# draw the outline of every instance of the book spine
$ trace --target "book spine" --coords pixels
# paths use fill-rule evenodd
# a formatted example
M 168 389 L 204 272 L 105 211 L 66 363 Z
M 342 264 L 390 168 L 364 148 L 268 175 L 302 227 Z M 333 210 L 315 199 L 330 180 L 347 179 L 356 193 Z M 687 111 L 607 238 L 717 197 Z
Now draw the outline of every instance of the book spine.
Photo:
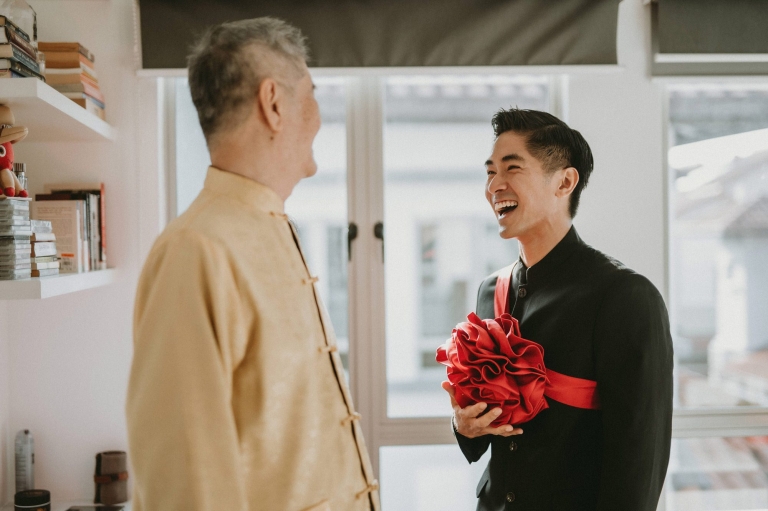
M 15 61 L 11 61 L 10 65 L 10 69 L 15 72 L 25 77 L 31 77 L 39 79 L 45 81 L 44 77 L 40 74 L 36 73 L 20 63 Z
M 10 43 L 15 44 L 18 48 L 22 50 L 29 56 L 37 62 L 37 55 L 35 50 L 29 42 L 21 37 L 12 27 L 6 25 L 5 30 L 8 39 Z
M 31 43 L 31 40 L 28 34 L 9 19 L 5 16 L 0 15 L 0 26 L 8 27 L 16 33 L 20 37 L 26 41 L 26 42 Z
M 38 74 L 40 73 L 39 65 L 36 60 L 32 58 L 12 43 L 10 42 L 13 54 L 12 60 L 13 59 L 27 67 L 31 70 Z
M 80 213 L 83 201 L 75 200 L 56 200 L 39 202 L 37 200 L 32 203 L 34 219 L 51 221 L 53 229 L 57 236 L 56 246 L 61 262 L 61 273 L 79 273 L 83 271 L 82 242 L 82 217 Z

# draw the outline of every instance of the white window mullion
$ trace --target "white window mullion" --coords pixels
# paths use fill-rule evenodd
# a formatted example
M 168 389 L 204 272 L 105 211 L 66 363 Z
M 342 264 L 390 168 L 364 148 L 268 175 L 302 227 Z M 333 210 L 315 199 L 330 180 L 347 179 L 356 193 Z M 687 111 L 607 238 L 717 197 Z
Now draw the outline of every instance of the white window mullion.
M 381 78 L 374 76 L 347 78 L 347 137 L 349 221 L 357 225 L 358 235 L 352 246 L 352 260 L 349 270 L 350 344 L 350 376 L 353 395 L 358 410 L 363 416 L 362 424 L 374 469 L 378 477 L 378 426 L 386 406 L 386 385 L 384 367 L 384 271 L 381 242 L 374 237 L 374 225 L 383 220 L 383 117 Z

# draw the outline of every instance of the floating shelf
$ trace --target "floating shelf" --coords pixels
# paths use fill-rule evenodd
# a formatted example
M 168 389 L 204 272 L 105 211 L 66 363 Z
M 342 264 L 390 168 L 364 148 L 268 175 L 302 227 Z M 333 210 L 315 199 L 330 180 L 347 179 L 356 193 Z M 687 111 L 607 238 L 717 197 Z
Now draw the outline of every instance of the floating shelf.
M 37 299 L 42 299 L 108 285 L 116 280 L 117 269 L 106 269 L 77 274 L 64 274 L 46 277 L 15 280 L 0 281 L 0 300 Z
M 9 79 L 0 79 L 0 104 L 11 106 L 17 125 L 29 127 L 29 134 L 25 141 L 38 142 L 71 141 L 95 141 L 114 140 L 117 131 L 111 125 L 86 110 L 42 81 L 35 78 L 11 78 Z
M 68 510 L 71 506 L 94 506 L 93 502 L 85 501 L 62 502 L 58 502 L 54 500 L 51 506 L 51 511 L 64 511 Z M 4 506 L 0 506 L 0 511 L 14 511 L 14 506 L 11 504 L 7 504 Z M 120 505 L 125 506 L 124 511 L 131 511 L 132 507 L 130 502 Z

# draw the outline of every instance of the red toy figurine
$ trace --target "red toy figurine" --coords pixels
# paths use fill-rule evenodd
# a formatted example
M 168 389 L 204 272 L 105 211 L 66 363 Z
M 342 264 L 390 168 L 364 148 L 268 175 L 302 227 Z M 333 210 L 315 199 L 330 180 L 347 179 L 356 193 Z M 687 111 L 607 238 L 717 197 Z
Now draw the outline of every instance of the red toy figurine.
M 4 105 L 0 105 L 0 181 L 4 195 L 8 197 L 28 197 L 28 192 L 23 189 L 18 179 L 13 172 L 14 155 L 13 144 L 22 140 L 28 133 L 28 128 L 21 126 L 13 126 L 15 120 L 13 114 L 8 106 Z

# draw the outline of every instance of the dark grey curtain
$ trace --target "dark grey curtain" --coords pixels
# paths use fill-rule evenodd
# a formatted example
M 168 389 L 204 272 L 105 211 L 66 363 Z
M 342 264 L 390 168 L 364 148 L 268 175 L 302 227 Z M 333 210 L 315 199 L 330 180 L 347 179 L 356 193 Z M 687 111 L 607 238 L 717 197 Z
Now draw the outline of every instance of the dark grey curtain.
M 768 53 L 768 0 L 658 0 L 658 51 L 662 54 L 716 54 L 720 53 L 733 54 Z
M 619 0 L 325 0 L 266 0 L 262 1 L 230 0 L 139 0 L 143 67 L 147 69 L 185 68 L 188 51 L 195 38 L 208 26 L 221 22 L 263 16 L 278 17 L 298 26 L 308 38 L 312 56 L 310 67 L 492 66 L 517 65 L 559 65 L 616 64 L 616 31 Z

